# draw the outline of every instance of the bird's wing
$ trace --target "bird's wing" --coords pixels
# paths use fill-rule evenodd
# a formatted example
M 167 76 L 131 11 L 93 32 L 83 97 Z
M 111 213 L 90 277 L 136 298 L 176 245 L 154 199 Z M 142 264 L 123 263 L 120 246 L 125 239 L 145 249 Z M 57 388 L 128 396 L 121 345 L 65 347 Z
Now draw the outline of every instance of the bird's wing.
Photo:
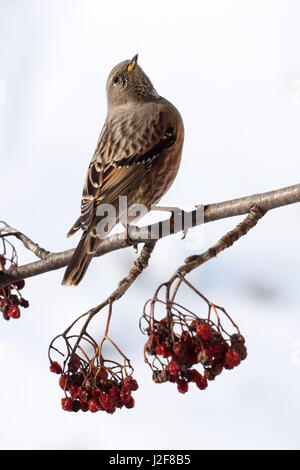
M 162 155 L 166 149 L 174 145 L 176 138 L 176 130 L 169 113 L 159 110 L 155 113 L 151 113 L 151 119 L 146 115 L 144 120 L 140 115 L 131 114 L 131 119 L 122 116 L 117 119 L 112 118 L 106 122 L 100 136 L 96 150 L 89 166 L 84 186 L 81 207 L 81 216 L 74 224 L 68 235 L 72 234 L 81 227 L 84 231 L 90 227 L 97 207 L 101 203 L 111 203 L 121 195 L 126 195 L 127 189 L 140 182 Z

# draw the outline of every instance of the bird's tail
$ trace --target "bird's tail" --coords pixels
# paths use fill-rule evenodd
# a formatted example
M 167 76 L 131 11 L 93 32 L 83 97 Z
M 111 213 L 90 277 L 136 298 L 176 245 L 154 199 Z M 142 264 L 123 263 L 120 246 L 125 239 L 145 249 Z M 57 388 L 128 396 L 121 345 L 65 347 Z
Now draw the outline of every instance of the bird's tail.
M 80 282 L 84 276 L 89 265 L 94 255 L 96 247 L 92 247 L 91 239 L 94 236 L 90 233 L 84 233 L 68 265 L 66 270 L 62 281 L 62 285 L 68 285 L 77 286 Z

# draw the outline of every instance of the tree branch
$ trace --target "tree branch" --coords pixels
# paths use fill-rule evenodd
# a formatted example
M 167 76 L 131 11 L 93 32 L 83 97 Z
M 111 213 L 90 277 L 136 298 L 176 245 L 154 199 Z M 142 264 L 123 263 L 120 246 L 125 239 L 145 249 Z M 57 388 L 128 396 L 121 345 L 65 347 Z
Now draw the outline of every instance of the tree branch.
M 183 226 L 187 229 L 194 227 L 201 224 L 249 213 L 252 206 L 255 204 L 265 211 L 295 203 L 300 202 L 300 184 L 299 184 L 264 193 L 258 194 L 218 203 L 201 206 L 197 206 L 195 210 L 182 213 L 182 220 L 187 221 L 187 223 L 177 226 L 170 224 L 170 219 L 166 219 L 157 223 L 139 228 L 139 239 L 134 238 L 130 239 L 126 233 L 123 233 L 111 236 L 102 242 L 96 256 L 101 256 L 107 253 L 141 243 L 147 244 L 151 239 L 151 234 L 157 234 L 157 239 L 182 231 Z M 68 264 L 74 252 L 74 249 L 56 253 L 48 253 L 19 231 L 13 234 L 22 241 L 24 245 L 42 259 L 38 261 L 21 266 L 12 270 L 0 272 L 0 288 L 18 280 L 28 278 L 50 271 L 62 268 Z M 164 230 L 167 226 L 171 227 L 169 231 Z
M 42 248 L 28 237 L 24 234 L 22 232 L 18 231 L 10 226 L 5 222 L 4 221 L 0 221 L 0 223 L 4 224 L 4 226 L 0 228 L 0 231 L 1 237 L 6 237 L 4 236 L 10 235 L 14 236 L 18 239 L 23 242 L 23 244 L 26 248 L 34 253 L 38 258 L 42 259 L 46 259 L 51 253 Z M 3 234 L 1 233 L 4 232 Z

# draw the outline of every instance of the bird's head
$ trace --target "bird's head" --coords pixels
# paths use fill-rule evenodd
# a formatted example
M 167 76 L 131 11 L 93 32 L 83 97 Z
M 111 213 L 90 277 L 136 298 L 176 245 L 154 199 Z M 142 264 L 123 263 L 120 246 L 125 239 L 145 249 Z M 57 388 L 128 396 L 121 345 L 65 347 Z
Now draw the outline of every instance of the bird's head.
M 108 77 L 106 86 L 108 106 L 112 107 L 129 103 L 143 102 L 155 99 L 159 97 L 148 77 L 137 63 L 138 55 L 135 55 L 132 59 L 123 61 L 113 68 Z

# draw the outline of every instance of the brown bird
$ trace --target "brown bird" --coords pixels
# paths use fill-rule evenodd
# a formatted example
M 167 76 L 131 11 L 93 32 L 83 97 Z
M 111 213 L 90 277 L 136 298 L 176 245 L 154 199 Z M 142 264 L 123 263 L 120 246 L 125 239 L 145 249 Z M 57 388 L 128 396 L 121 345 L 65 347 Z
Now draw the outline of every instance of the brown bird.
M 62 283 L 64 285 L 78 285 L 85 273 L 91 260 L 99 247 L 103 238 L 101 224 L 104 220 L 104 214 L 99 211 L 109 203 L 115 211 L 115 216 L 107 221 L 106 236 L 116 223 L 126 220 L 124 210 L 119 208 L 119 196 L 126 196 L 128 208 L 134 204 L 143 204 L 148 212 L 152 206 L 157 203 L 170 187 L 176 177 L 180 163 L 184 136 L 184 128 L 180 113 L 172 104 L 157 93 L 148 77 L 137 63 L 137 55 L 130 61 L 126 60 L 118 64 L 109 74 L 106 87 L 108 108 L 106 120 L 98 140 L 97 146 L 87 172 L 81 204 L 81 215 L 66 236 L 72 236 L 80 227 L 84 232 L 67 268 Z M 139 217 L 128 217 L 129 222 Z

